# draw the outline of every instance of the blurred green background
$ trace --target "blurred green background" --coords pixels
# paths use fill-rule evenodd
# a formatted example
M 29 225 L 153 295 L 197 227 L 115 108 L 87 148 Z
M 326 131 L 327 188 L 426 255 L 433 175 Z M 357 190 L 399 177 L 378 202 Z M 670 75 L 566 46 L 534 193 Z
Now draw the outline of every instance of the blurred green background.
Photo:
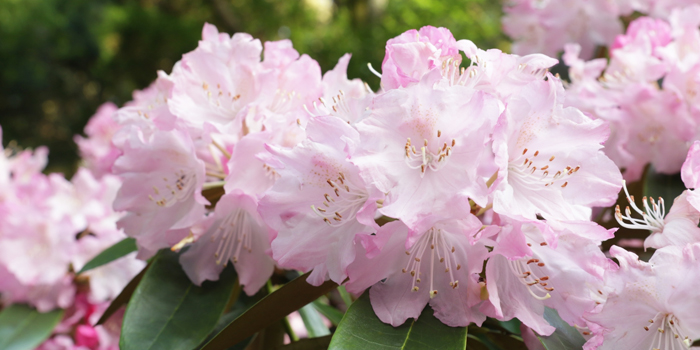
M 142 89 L 155 79 L 157 70 L 169 71 L 182 54 L 195 48 L 204 22 L 214 23 L 224 33 L 247 32 L 263 41 L 290 38 L 299 52 L 308 54 L 319 62 L 324 71 L 332 68 L 343 53 L 353 53 L 348 76 L 362 78 L 376 89 L 379 80 L 366 69 L 368 61 L 379 69 L 384 55 L 384 43 L 408 29 L 429 25 L 448 27 L 457 39 L 470 39 L 480 47 L 508 50 L 510 44 L 501 31 L 501 1 L 485 0 L 436 1 L 432 0 L 151 0 L 0 0 L 0 124 L 3 129 L 3 145 L 13 140 L 22 148 L 45 145 L 50 148 L 49 171 L 58 171 L 70 176 L 77 165 L 78 157 L 72 135 L 81 133 L 86 122 L 102 102 L 111 101 L 119 105 L 130 100 L 133 89 Z

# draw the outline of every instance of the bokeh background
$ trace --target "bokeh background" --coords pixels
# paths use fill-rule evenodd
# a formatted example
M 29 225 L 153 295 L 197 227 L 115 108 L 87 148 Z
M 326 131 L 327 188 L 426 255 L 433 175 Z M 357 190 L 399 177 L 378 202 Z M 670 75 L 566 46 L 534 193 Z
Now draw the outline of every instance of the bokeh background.
M 359 77 L 376 89 L 379 81 L 367 69 L 368 62 L 379 68 L 384 55 L 384 43 L 408 29 L 429 25 L 448 27 L 457 39 L 468 38 L 484 49 L 494 47 L 507 51 L 510 44 L 501 31 L 502 1 L 484 0 L 298 0 L 0 0 L 0 125 L 3 129 L 3 145 L 27 149 L 46 144 L 50 150 L 48 171 L 72 175 L 79 159 L 72 135 L 81 133 L 88 119 L 102 102 L 111 101 L 120 106 L 131 99 L 132 90 L 145 88 L 156 76 L 157 69 L 169 72 L 182 54 L 196 48 L 203 24 L 208 21 L 227 33 L 246 32 L 264 41 L 290 38 L 299 52 L 308 54 L 319 62 L 324 72 L 332 68 L 343 53 L 353 53 L 348 73 L 350 78 Z

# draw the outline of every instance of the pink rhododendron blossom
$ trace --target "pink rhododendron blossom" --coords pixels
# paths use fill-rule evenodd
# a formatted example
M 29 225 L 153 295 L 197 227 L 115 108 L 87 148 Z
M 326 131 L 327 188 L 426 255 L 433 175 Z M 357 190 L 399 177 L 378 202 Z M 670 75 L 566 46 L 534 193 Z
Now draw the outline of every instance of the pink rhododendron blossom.
M 78 135 L 74 138 L 86 167 L 88 168 L 98 177 L 111 172 L 111 168 L 117 157 L 121 154 L 120 150 L 112 144 L 112 138 L 114 134 L 121 126 L 111 117 L 117 110 L 117 106 L 110 102 L 107 102 L 99 107 L 97 111 L 88 122 L 85 128 L 86 139 Z
M 620 266 L 618 270 L 610 269 L 606 277 L 606 284 L 612 289 L 600 312 L 586 317 L 603 327 L 599 335 L 605 339 L 599 349 L 658 349 L 689 348 L 694 339 L 700 338 L 700 319 L 696 311 L 700 304 L 700 297 L 697 292 L 697 279 L 688 277 L 700 274 L 700 243 L 690 245 L 665 247 L 657 251 L 648 263 L 639 260 L 636 255 L 613 245 L 609 252 L 619 261 Z
M 362 243 L 367 253 L 367 257 L 360 255 L 349 268 L 349 281 L 346 287 L 351 293 L 359 293 L 371 285 L 370 298 L 373 308 L 379 319 L 396 327 L 402 324 L 409 318 L 418 318 L 426 304 L 430 304 L 439 320 L 452 327 L 463 327 L 474 321 L 479 326 L 487 317 L 479 311 L 480 295 L 479 273 L 488 252 L 483 243 L 470 244 L 468 237 L 472 236 L 480 230 L 482 225 L 477 218 L 468 214 L 465 219 L 439 222 L 424 232 L 413 233 L 414 239 L 409 240 L 409 227 L 398 221 L 388 223 L 379 229 L 376 236 L 361 236 Z
M 136 238 L 139 248 L 139 258 L 151 257 L 158 249 L 175 245 L 189 233 L 189 227 L 204 216 L 204 206 L 209 202 L 200 194 L 204 179 L 204 163 L 195 156 L 192 141 L 187 133 L 179 130 L 167 131 L 169 132 L 155 131 L 149 138 L 145 139 L 137 133 L 131 136 L 124 148 L 124 154 L 115 162 L 114 171 L 122 178 L 123 183 L 114 202 L 115 210 L 128 212 L 117 224 L 127 235 Z
M 608 231 L 594 224 L 584 226 L 580 224 L 571 226 L 565 229 L 551 227 L 542 221 L 527 221 L 505 220 L 504 225 L 495 240 L 493 252 L 486 265 L 486 283 L 490 304 L 484 304 L 482 310 L 488 315 L 501 319 L 508 319 L 516 317 L 539 334 L 548 335 L 555 330 L 543 317 L 545 306 L 554 308 L 565 321 L 573 325 L 586 325 L 582 316 L 596 307 L 596 298 L 592 297 L 603 284 L 603 274 L 610 264 L 598 247 L 600 241 L 586 237 L 605 237 Z M 556 241 L 552 243 L 552 235 L 556 235 Z
M 421 82 L 408 88 L 391 90 L 375 98 L 370 116 L 357 125 L 361 147 L 352 161 L 360 167 L 365 181 L 373 183 L 383 192 L 388 193 L 387 201 L 381 210 L 382 214 L 400 219 L 414 230 L 420 230 L 419 223 L 431 224 L 423 218 L 433 217 L 437 220 L 446 218 L 448 206 L 464 205 L 469 197 L 486 206 L 486 186 L 484 180 L 476 177 L 479 164 L 490 158 L 485 145 L 489 127 L 488 121 L 500 113 L 497 101 L 490 95 L 459 85 L 444 87 L 434 87 L 441 77 L 438 71 L 425 76 Z
M 656 47 L 662 47 L 667 45 L 671 40 L 671 28 L 669 24 L 663 20 L 646 17 L 643 17 L 631 22 L 627 30 L 626 34 L 618 35 L 610 48 L 611 51 L 630 45 L 643 45 L 649 52 L 654 53 Z
M 405 32 L 397 37 L 387 41 L 385 58 L 382 63 L 381 85 L 383 89 L 388 90 L 404 87 L 420 82 L 425 74 L 433 70 L 440 69 L 443 64 L 452 64 L 452 62 L 461 62 L 461 57 L 456 45 L 456 41 L 448 29 L 426 26 L 418 30 L 410 30 Z
M 272 274 L 275 263 L 265 252 L 270 249 L 270 229 L 263 221 L 257 211 L 257 202 L 255 198 L 245 194 L 238 189 L 221 197 L 216 206 L 210 225 L 196 240 L 180 258 L 183 269 L 195 284 L 200 285 L 205 280 L 218 280 L 220 273 L 230 260 L 236 269 L 240 283 L 248 295 L 253 295 L 262 287 Z
M 561 89 L 557 79 L 551 76 L 548 81 L 535 81 L 517 98 L 513 98 L 495 128 L 493 146 L 499 168 L 498 176 L 493 185 L 494 193 L 493 208 L 499 214 L 522 216 L 529 219 L 536 219 L 537 213 L 548 219 L 571 220 L 589 220 L 591 206 L 605 206 L 614 203 L 621 185 L 621 177 L 618 169 L 600 149 L 608 136 L 607 126 L 601 121 L 592 120 L 573 107 L 563 108 L 557 97 Z
M 618 16 L 632 12 L 627 6 L 619 6 L 615 1 L 595 0 L 586 1 L 572 0 L 549 1 L 531 0 L 517 0 L 508 2 L 504 7 L 505 15 L 502 19 L 504 32 L 514 39 L 512 51 L 521 55 L 539 52 L 554 57 L 568 43 L 579 43 L 582 47 L 582 56 L 588 59 L 593 57 L 596 46 L 604 46 L 612 42 L 616 35 L 621 34 L 624 29 Z
M 693 189 L 688 191 L 688 201 L 696 210 L 700 211 L 700 192 L 697 192 L 700 187 L 700 141 L 695 141 L 688 152 L 686 160 L 681 169 L 681 176 L 686 188 Z
M 276 158 L 279 163 L 273 165 L 280 178 L 261 200 L 259 210 L 263 218 L 277 233 L 272 243 L 272 255 L 281 267 L 314 272 L 308 277 L 311 284 L 318 285 L 328 278 L 341 284 L 347 276 L 346 268 L 354 259 L 355 251 L 353 244 L 356 235 L 371 233 L 375 228 L 374 217 L 378 201 L 384 196 L 368 185 L 359 175 L 360 170 L 349 161 L 348 143 L 358 143 L 358 133 L 344 121 L 334 116 L 323 117 L 319 116 L 310 121 L 307 128 L 308 139 L 292 149 L 269 146 L 269 150 Z

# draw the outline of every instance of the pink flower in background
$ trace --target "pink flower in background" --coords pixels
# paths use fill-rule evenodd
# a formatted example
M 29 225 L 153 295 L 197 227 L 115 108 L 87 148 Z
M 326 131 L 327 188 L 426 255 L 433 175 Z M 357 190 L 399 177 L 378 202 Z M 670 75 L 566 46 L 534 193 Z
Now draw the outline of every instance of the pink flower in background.
M 400 219 L 414 230 L 423 230 L 432 225 L 426 217 L 433 217 L 434 221 L 452 217 L 450 211 L 459 211 L 455 207 L 467 204 L 467 199 L 471 198 L 481 205 L 486 205 L 486 182 L 477 176 L 477 170 L 482 162 L 488 162 L 490 155 L 485 145 L 490 131 L 488 121 L 500 113 L 497 101 L 490 95 L 462 86 L 433 87 L 441 78 L 438 71 L 423 77 L 420 83 L 405 89 L 394 89 L 376 97 L 373 102 L 371 115 L 357 125 L 360 136 L 360 146 L 352 161 L 359 166 L 366 182 L 373 183 L 383 192 L 388 193 L 386 202 L 381 210 L 382 214 Z M 428 226 L 421 228 L 417 225 L 421 222 Z
M 128 236 L 136 238 L 139 248 L 139 258 L 145 259 L 156 253 L 158 249 L 173 246 L 188 235 L 190 226 L 202 218 L 204 214 L 204 206 L 209 203 L 201 194 L 205 171 L 203 162 L 195 156 L 192 141 L 186 132 L 178 130 L 165 132 L 156 131 L 146 139 L 135 130 L 123 150 L 124 154 L 115 162 L 114 171 L 123 181 L 114 203 L 114 209 L 128 213 L 118 222 L 118 227 L 122 228 Z
M 276 159 L 276 163 L 270 165 L 280 177 L 274 185 L 260 201 L 259 210 L 265 222 L 277 232 L 272 243 L 272 256 L 281 267 L 313 272 L 309 277 L 309 283 L 319 285 L 328 278 L 341 284 L 347 276 L 346 268 L 355 258 L 354 238 L 359 234 L 369 234 L 375 230 L 374 216 L 378 203 L 384 196 L 369 185 L 360 177 L 360 170 L 350 162 L 349 147 L 358 142 L 358 133 L 343 120 L 332 116 L 325 117 L 319 116 L 311 120 L 307 127 L 308 139 L 292 149 L 269 146 L 269 150 Z
M 487 317 L 479 311 L 480 295 L 479 273 L 489 252 L 482 243 L 471 244 L 468 239 L 482 228 L 481 222 L 474 216 L 468 214 L 464 219 L 440 222 L 423 232 L 409 232 L 409 228 L 399 221 L 391 222 L 381 227 L 375 236 L 364 236 L 360 238 L 365 249 L 367 257 L 360 255 L 349 268 L 349 281 L 346 286 L 349 292 L 358 293 L 371 286 L 370 298 L 373 308 L 379 319 L 396 327 L 402 324 L 409 318 L 418 318 L 426 304 L 430 304 L 439 320 L 452 327 L 463 327 L 474 321 L 479 326 Z
M 618 16 L 632 13 L 631 9 L 624 6 L 620 6 L 613 1 L 599 0 L 582 1 L 578 0 L 518 0 L 507 2 L 504 6 L 505 15 L 502 19 L 503 31 L 514 40 L 512 51 L 516 54 L 542 53 L 549 56 L 555 56 L 568 43 L 579 43 L 582 48 L 582 56 L 587 59 L 593 58 L 597 46 L 605 46 L 612 42 L 616 35 L 621 34 L 623 30 L 622 24 Z
M 689 348 L 694 339 L 700 338 L 700 318 L 696 311 L 700 306 L 700 297 L 697 292 L 699 279 L 688 276 L 698 276 L 700 267 L 700 243 L 690 245 L 666 247 L 656 251 L 648 263 L 639 260 L 636 255 L 614 245 L 610 250 L 611 255 L 619 261 L 619 270 L 612 269 L 607 272 L 606 284 L 612 289 L 601 311 L 586 317 L 604 328 L 597 336 L 605 339 L 599 350 L 619 349 Z
M 197 236 L 195 241 L 186 252 L 180 256 L 180 262 L 188 276 L 195 284 L 200 285 L 205 280 L 218 280 L 220 274 L 230 260 L 236 269 L 240 283 L 248 295 L 253 295 L 262 287 L 272 274 L 275 263 L 266 253 L 270 248 L 270 229 L 261 218 L 257 211 L 257 199 L 238 190 L 226 194 L 218 201 L 212 218 L 208 218 L 208 228 L 201 234 Z
M 121 154 L 120 150 L 112 144 L 112 137 L 121 126 L 111 117 L 117 110 L 117 106 L 110 102 L 107 102 L 99 107 L 96 113 L 88 122 L 85 128 L 86 139 L 81 136 L 75 136 L 74 139 L 77 144 L 80 151 L 81 157 L 84 161 L 86 166 L 98 177 L 111 172 L 111 168 L 117 157 Z
M 648 17 L 641 17 L 631 22 L 625 34 L 617 36 L 610 48 L 611 52 L 617 49 L 631 45 L 640 46 L 645 50 L 653 54 L 657 47 L 663 47 L 671 42 L 671 26 L 665 21 Z

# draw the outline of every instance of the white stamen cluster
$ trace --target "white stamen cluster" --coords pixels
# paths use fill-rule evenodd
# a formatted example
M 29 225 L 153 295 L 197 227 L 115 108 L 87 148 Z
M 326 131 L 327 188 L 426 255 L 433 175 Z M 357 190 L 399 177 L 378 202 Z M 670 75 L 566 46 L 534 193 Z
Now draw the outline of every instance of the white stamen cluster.
M 545 300 L 551 297 L 550 292 L 554 291 L 554 288 L 548 286 L 549 276 L 545 275 L 540 277 L 537 272 L 542 272 L 544 267 L 546 266 L 544 262 L 537 258 L 533 257 L 527 257 L 518 260 L 508 261 L 509 266 L 512 272 L 522 284 L 526 286 L 529 293 L 535 298 L 539 300 Z M 546 241 L 539 244 L 542 245 L 546 245 Z
M 644 212 L 635 204 L 634 196 L 630 195 L 626 186 L 626 182 L 623 181 L 623 186 L 628 202 L 631 204 L 625 208 L 625 215 L 623 215 L 618 204 L 615 210 L 615 217 L 619 224 L 623 227 L 631 229 L 638 229 L 649 230 L 653 233 L 662 232 L 664 227 L 665 206 L 663 198 L 659 197 L 657 203 L 653 198 L 649 197 L 649 202 L 646 196 L 643 197 L 643 201 Z M 642 219 L 634 218 L 631 216 L 632 212 L 629 207 L 642 216 Z M 651 201 L 651 207 L 649 204 Z
M 456 143 L 455 139 L 452 139 L 450 145 L 446 142 L 435 152 L 428 150 L 428 140 L 424 139 L 423 145 L 420 150 L 420 152 L 417 151 L 410 138 L 407 138 L 405 146 L 405 160 L 407 165 L 412 169 L 421 169 L 421 178 L 423 177 L 427 169 L 431 169 L 433 171 L 437 171 L 444 167 L 451 154 L 452 148 L 455 147 Z M 437 130 L 437 137 L 440 138 L 442 134 L 440 130 Z
M 564 189 L 568 184 L 568 181 L 574 174 L 580 170 L 580 166 L 567 166 L 560 170 L 555 170 L 550 167 L 550 162 L 554 161 L 555 156 L 548 157 L 537 157 L 541 154 L 537 151 L 528 156 L 528 150 L 526 147 L 520 156 L 515 159 L 510 161 L 509 168 L 510 173 L 517 176 L 522 181 L 527 184 L 535 186 L 538 185 L 544 185 L 545 187 L 554 186 L 559 186 Z
M 229 259 L 237 263 L 242 249 L 251 253 L 252 251 L 252 235 L 254 234 L 248 213 L 241 209 L 231 213 L 222 221 L 218 225 L 215 232 L 211 237 L 211 242 L 219 241 L 216 251 L 214 255 L 216 259 L 217 264 L 226 264 Z
M 327 183 L 332 189 L 331 194 L 325 193 L 322 205 L 317 206 L 311 205 L 312 210 L 330 226 L 337 227 L 342 225 L 354 219 L 358 211 L 366 201 L 368 197 L 366 190 L 354 185 L 346 179 L 344 174 L 340 172 L 338 177 L 334 180 L 327 179 Z
M 422 259 L 426 257 L 426 249 L 430 247 L 430 267 L 428 272 L 430 297 L 432 298 L 436 296 L 438 292 L 434 285 L 434 276 L 436 255 L 439 263 L 444 264 L 445 268 L 444 272 L 449 273 L 450 279 L 449 286 L 453 289 L 457 288 L 459 283 L 454 276 L 453 271 L 460 270 L 461 266 L 458 262 L 454 254 L 456 250 L 454 246 L 449 244 L 440 229 L 432 228 L 426 232 L 422 236 L 409 250 L 405 252 L 408 257 L 407 265 L 402 269 L 402 273 L 410 273 L 413 280 L 411 290 L 417 293 L 421 279 L 421 273 Z
M 692 342 L 687 335 L 686 337 L 678 319 L 673 315 L 659 312 L 653 317 L 655 318 L 649 320 L 649 325 L 644 327 L 645 330 L 654 332 L 651 344 L 652 348 L 649 350 L 665 350 L 688 349 L 690 348 Z

